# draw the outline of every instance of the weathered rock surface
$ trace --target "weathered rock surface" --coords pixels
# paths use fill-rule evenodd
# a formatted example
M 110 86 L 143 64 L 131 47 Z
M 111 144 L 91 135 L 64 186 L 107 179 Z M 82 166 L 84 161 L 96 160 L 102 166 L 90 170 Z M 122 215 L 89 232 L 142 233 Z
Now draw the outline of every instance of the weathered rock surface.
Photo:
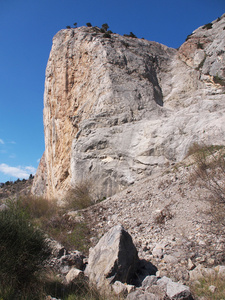
M 45 160 L 46 167 L 40 167 L 36 175 L 32 193 L 42 194 L 51 197 L 62 197 L 70 186 L 87 179 L 93 182 L 93 192 L 96 198 L 101 199 L 105 196 L 109 196 L 164 167 L 166 164 L 183 159 L 191 143 L 200 141 L 212 144 L 225 144 L 224 125 L 225 120 L 224 87 L 224 68 L 225 54 L 224 50 L 225 24 L 225 14 L 220 20 L 212 22 L 212 29 L 198 28 L 178 50 L 172 49 L 154 42 L 130 38 L 112 34 L 111 40 L 104 38 L 97 28 L 83 28 L 62 30 L 55 35 L 46 71 L 44 107 L 45 153 L 41 165 Z
M 92 236 L 100 237 L 111 228 L 119 223 L 131 234 L 135 245 L 137 247 L 140 258 L 152 262 L 158 269 L 156 275 L 161 277 L 166 275 L 175 281 L 181 281 L 187 283 L 190 279 L 192 271 L 199 265 L 209 268 L 216 265 L 223 264 L 225 244 L 224 227 L 221 227 L 220 217 L 217 214 L 216 203 L 210 191 L 203 186 L 201 181 L 197 182 L 191 181 L 194 167 L 191 162 L 191 157 L 188 158 L 182 162 L 168 168 L 162 173 L 156 174 L 101 202 L 80 212 L 81 215 L 84 219 L 89 220 Z M 162 218 L 158 218 L 159 211 L 163 211 Z M 224 212 L 224 205 L 220 210 Z
M 94 283 L 98 288 L 105 288 L 106 285 L 117 281 L 124 283 L 129 283 L 135 275 L 137 270 L 138 260 L 138 256 L 136 248 L 133 243 L 131 237 L 128 232 L 125 231 L 121 225 L 117 225 L 111 229 L 103 236 L 95 247 L 90 249 L 89 254 L 88 264 L 85 270 L 85 274 L 87 274 L 89 278 L 90 282 Z
M 137 289 L 137 290 L 129 294 L 126 299 L 131 300 L 139 299 L 142 300 L 161 300 L 165 299 L 176 300 L 180 299 L 181 300 L 193 300 L 189 287 L 177 282 L 173 282 L 170 278 L 166 277 L 159 278 L 155 276 L 147 276 L 143 282 L 142 287 Z
M 178 299 L 183 300 L 189 300 L 193 299 L 191 295 L 189 287 L 181 283 L 175 282 L 166 276 L 160 277 L 152 275 L 156 270 L 152 273 L 153 267 L 149 267 L 150 262 L 138 259 L 137 251 L 128 232 L 124 230 L 120 224 L 112 228 L 103 236 L 95 247 L 90 249 L 90 253 L 87 266 L 84 272 L 80 269 L 84 267 L 81 262 L 84 256 L 78 251 L 68 252 L 59 258 L 60 249 L 60 245 L 52 239 L 52 245 L 53 249 L 52 253 L 54 257 L 49 261 L 49 265 L 59 272 L 57 275 L 67 287 L 73 284 L 91 285 L 97 287 L 100 293 L 104 293 L 104 296 L 108 295 L 110 299 L 116 295 L 125 299 L 137 299 L 174 300 Z M 222 266 L 217 266 L 216 272 L 222 276 L 224 269 Z M 132 281 L 134 284 L 127 284 Z M 58 261 L 58 265 L 55 264 L 56 261 Z M 145 266 L 146 272 L 143 272 Z M 210 287 L 213 291 L 213 286 Z

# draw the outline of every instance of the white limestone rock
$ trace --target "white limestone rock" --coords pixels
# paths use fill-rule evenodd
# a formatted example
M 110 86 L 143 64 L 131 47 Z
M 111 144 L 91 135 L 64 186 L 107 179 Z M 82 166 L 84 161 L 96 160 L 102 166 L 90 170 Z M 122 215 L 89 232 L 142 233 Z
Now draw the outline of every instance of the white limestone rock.
M 113 283 L 116 281 L 120 281 L 123 283 L 129 283 L 135 273 L 137 268 L 138 258 L 137 251 L 128 232 L 125 231 L 121 225 L 117 225 L 109 230 L 100 240 L 95 247 L 90 249 L 89 254 L 88 264 L 85 270 L 85 274 L 89 277 L 90 282 L 96 285 L 99 289 L 105 288 L 108 284 Z
M 159 44 L 141 39 L 134 39 L 113 34 L 111 39 L 105 39 L 98 29 L 84 27 L 59 31 L 54 38 L 46 72 L 44 103 L 45 153 L 36 174 L 32 190 L 33 193 L 51 198 L 63 198 L 70 187 L 87 179 L 92 183 L 92 194 L 98 199 L 110 196 L 139 180 L 156 172 L 169 163 L 182 160 L 193 142 L 202 142 L 208 144 L 225 144 L 224 126 L 225 120 L 224 70 L 225 56 L 224 49 L 225 17 L 224 14 L 218 22 L 213 22 L 212 29 L 198 28 L 189 39 L 177 50 Z

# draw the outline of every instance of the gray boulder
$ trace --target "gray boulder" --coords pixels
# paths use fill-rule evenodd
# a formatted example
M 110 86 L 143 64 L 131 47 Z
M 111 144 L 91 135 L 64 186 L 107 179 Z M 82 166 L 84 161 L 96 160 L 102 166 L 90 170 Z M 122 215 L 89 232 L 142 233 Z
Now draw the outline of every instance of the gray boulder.
M 139 260 L 136 248 L 133 243 L 131 236 L 124 229 L 121 225 L 117 225 L 109 230 L 100 240 L 95 247 L 90 249 L 89 256 L 88 265 L 85 271 L 85 274 L 88 275 L 90 282 L 94 283 L 98 288 L 102 288 L 116 281 L 120 281 L 124 283 L 130 283 L 135 274 L 137 268 L 137 264 Z
M 169 281 L 167 285 L 166 293 L 169 298 L 169 299 L 176 300 L 180 299 L 185 300 L 189 300 L 193 299 L 191 295 L 189 287 L 186 286 L 182 284 L 175 282 Z

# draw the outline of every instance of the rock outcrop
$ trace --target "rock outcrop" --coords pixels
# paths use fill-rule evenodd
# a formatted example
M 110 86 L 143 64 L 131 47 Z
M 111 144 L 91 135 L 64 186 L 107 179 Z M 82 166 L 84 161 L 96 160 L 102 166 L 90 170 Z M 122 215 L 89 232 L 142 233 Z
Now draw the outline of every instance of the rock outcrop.
M 125 231 L 121 225 L 117 225 L 110 230 L 101 238 L 99 242 L 95 247 L 90 249 L 88 263 L 88 265 L 85 271 L 89 278 L 89 280 L 99 288 L 106 288 L 106 283 L 110 284 L 119 281 L 125 283 L 129 283 L 135 275 L 137 271 L 138 261 L 138 256 L 136 248 L 133 243 L 131 237 L 127 231 Z
M 60 257 L 61 250 L 61 246 L 56 243 L 53 256 L 49 263 L 54 269 L 59 272 L 57 276 L 67 286 L 74 284 L 82 284 L 84 287 L 89 285 L 98 289 L 99 293 L 105 296 L 108 295 L 110 299 L 116 296 L 132 300 L 137 299 L 156 299 L 161 300 L 165 299 L 172 300 L 178 299 L 183 300 L 193 300 L 189 287 L 181 283 L 175 282 L 166 276 L 160 277 L 155 275 L 155 271 L 151 272 L 148 266 L 150 262 L 139 260 L 137 250 L 133 243 L 130 234 L 120 225 L 116 225 L 107 232 L 99 241 L 95 247 L 90 249 L 88 261 L 85 271 L 83 271 L 84 265 L 82 262 L 84 257 L 78 250 L 71 253 L 67 253 Z M 150 272 L 143 273 L 144 265 Z M 221 275 L 224 274 L 224 269 L 220 265 Z
M 225 14 L 221 18 L 207 26 L 197 29 L 178 50 L 156 43 L 112 34 L 110 38 L 105 38 L 98 28 L 82 28 L 62 30 L 55 35 L 46 71 L 44 108 L 45 153 L 35 178 L 32 190 L 35 194 L 61 198 L 71 186 L 87 179 L 93 183 L 92 190 L 97 200 L 112 195 L 138 180 L 142 179 L 172 162 L 183 159 L 192 143 L 199 141 L 212 144 L 225 144 L 224 125 L 225 119 L 224 89 L 225 79 L 224 62 Z

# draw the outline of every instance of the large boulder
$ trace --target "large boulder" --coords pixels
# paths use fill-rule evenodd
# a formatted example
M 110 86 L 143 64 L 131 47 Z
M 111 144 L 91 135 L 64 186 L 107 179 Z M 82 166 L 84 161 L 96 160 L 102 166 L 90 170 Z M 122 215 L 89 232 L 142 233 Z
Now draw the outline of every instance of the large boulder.
M 85 271 L 85 274 L 88 275 L 90 281 L 94 284 L 99 288 L 103 288 L 107 286 L 107 285 L 116 281 L 120 281 L 124 283 L 130 283 L 136 272 L 139 259 L 136 248 L 133 243 L 132 239 L 128 232 L 124 230 L 124 229 L 121 225 L 117 225 L 109 230 L 100 240 L 95 247 L 90 249 L 89 256 L 88 265 Z

